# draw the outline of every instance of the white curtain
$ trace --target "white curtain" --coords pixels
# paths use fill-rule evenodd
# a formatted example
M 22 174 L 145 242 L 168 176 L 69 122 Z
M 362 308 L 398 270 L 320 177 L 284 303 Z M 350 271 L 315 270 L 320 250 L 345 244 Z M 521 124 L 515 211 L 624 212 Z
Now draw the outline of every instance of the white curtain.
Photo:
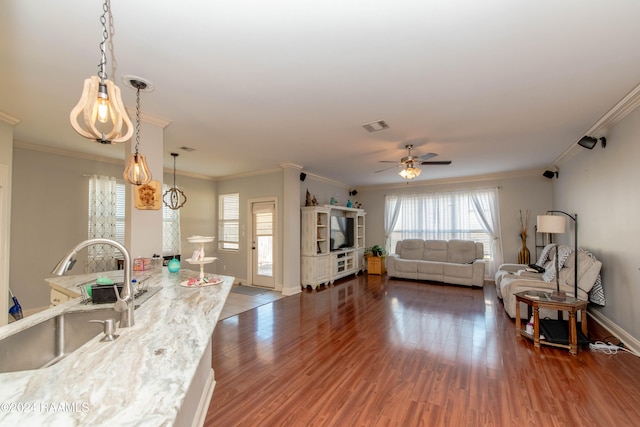
M 388 253 L 391 253 L 396 249 L 391 247 L 391 239 L 390 241 L 391 234 L 397 222 L 398 216 L 400 211 L 401 203 L 401 198 L 397 196 L 385 196 L 385 210 L 384 223 L 385 243 L 384 241 L 385 248 Z
M 485 257 L 488 261 L 486 273 L 489 278 L 493 275 L 498 265 L 502 263 L 502 250 L 500 236 L 497 189 L 479 189 L 466 191 L 390 196 L 385 197 L 385 234 L 387 250 L 394 250 L 397 241 L 407 239 L 442 240 L 461 239 L 483 242 L 485 249 Z
M 89 189 L 89 213 L 88 238 L 104 238 L 115 239 L 116 235 L 116 179 L 112 177 L 92 175 L 90 178 Z M 88 247 L 88 261 L 86 269 L 87 272 L 95 272 L 115 270 L 117 266 L 114 247 L 107 245 L 93 245 Z
M 500 225 L 499 210 L 499 195 L 497 189 L 486 189 L 488 190 L 473 192 L 471 195 L 472 200 L 475 207 L 475 211 L 482 226 L 489 236 L 491 240 L 491 252 L 492 256 L 489 262 L 487 262 L 487 269 L 486 274 L 490 277 L 494 276 L 498 268 L 503 262 L 503 255 Z

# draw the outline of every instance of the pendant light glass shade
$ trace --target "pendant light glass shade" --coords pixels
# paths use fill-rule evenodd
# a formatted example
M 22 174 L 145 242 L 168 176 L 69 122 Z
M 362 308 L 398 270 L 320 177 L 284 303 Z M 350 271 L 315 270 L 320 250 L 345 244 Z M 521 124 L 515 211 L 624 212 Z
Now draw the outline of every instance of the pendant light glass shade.
M 100 44 L 101 59 L 98 68 L 98 74 L 85 80 L 82 93 L 79 102 L 72 110 L 70 114 L 70 122 L 75 131 L 84 137 L 105 144 L 125 142 L 130 139 L 133 133 L 133 127 L 122 101 L 120 90 L 108 77 L 106 71 L 107 63 L 105 45 L 109 35 L 106 24 L 111 20 L 106 16 L 111 14 L 109 7 L 109 1 L 105 0 L 103 4 L 103 13 L 100 18 L 102 26 L 102 40 Z
M 410 166 L 400 171 L 399 174 L 402 177 L 406 179 L 413 179 L 421 174 L 421 169 L 413 167 Z
M 141 185 L 149 183 L 153 177 L 150 172 L 144 155 L 136 152 L 129 155 L 123 175 L 123 178 L 130 183 L 134 185 Z

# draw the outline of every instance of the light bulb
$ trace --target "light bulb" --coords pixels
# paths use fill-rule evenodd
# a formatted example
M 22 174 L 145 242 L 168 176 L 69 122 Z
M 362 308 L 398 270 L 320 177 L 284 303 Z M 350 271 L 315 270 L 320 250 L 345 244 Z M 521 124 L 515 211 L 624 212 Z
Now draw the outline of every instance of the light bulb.
M 109 111 L 110 107 L 109 98 L 107 93 L 107 89 L 105 84 L 101 83 L 99 86 L 97 97 L 97 116 L 98 120 L 102 123 L 106 123 L 109 117 Z

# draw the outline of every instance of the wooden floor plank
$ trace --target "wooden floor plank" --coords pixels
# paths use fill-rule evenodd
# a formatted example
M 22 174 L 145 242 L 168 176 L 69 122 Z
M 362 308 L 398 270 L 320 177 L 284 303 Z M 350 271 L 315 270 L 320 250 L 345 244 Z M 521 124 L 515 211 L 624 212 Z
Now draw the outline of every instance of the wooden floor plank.
M 576 357 L 561 349 L 546 347 L 535 349 L 530 341 L 516 336 L 514 323 L 505 312 L 492 284 L 481 289 L 389 279 L 385 277 L 364 275 L 337 283 L 333 286 L 284 298 L 219 322 L 213 336 L 213 364 L 217 383 L 205 422 L 206 426 L 572 426 L 631 425 L 640 418 L 640 359 L 628 354 L 605 355 L 582 349 Z

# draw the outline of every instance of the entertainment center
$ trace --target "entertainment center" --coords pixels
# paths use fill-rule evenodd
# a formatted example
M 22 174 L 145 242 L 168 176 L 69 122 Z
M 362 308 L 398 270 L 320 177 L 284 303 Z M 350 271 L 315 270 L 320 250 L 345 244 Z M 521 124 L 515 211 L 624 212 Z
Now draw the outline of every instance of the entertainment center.
M 326 285 L 333 284 L 335 280 L 345 277 L 351 274 L 357 274 L 364 271 L 365 228 L 365 210 L 332 205 L 308 206 L 301 207 L 301 288 L 310 287 L 318 289 L 320 285 Z

